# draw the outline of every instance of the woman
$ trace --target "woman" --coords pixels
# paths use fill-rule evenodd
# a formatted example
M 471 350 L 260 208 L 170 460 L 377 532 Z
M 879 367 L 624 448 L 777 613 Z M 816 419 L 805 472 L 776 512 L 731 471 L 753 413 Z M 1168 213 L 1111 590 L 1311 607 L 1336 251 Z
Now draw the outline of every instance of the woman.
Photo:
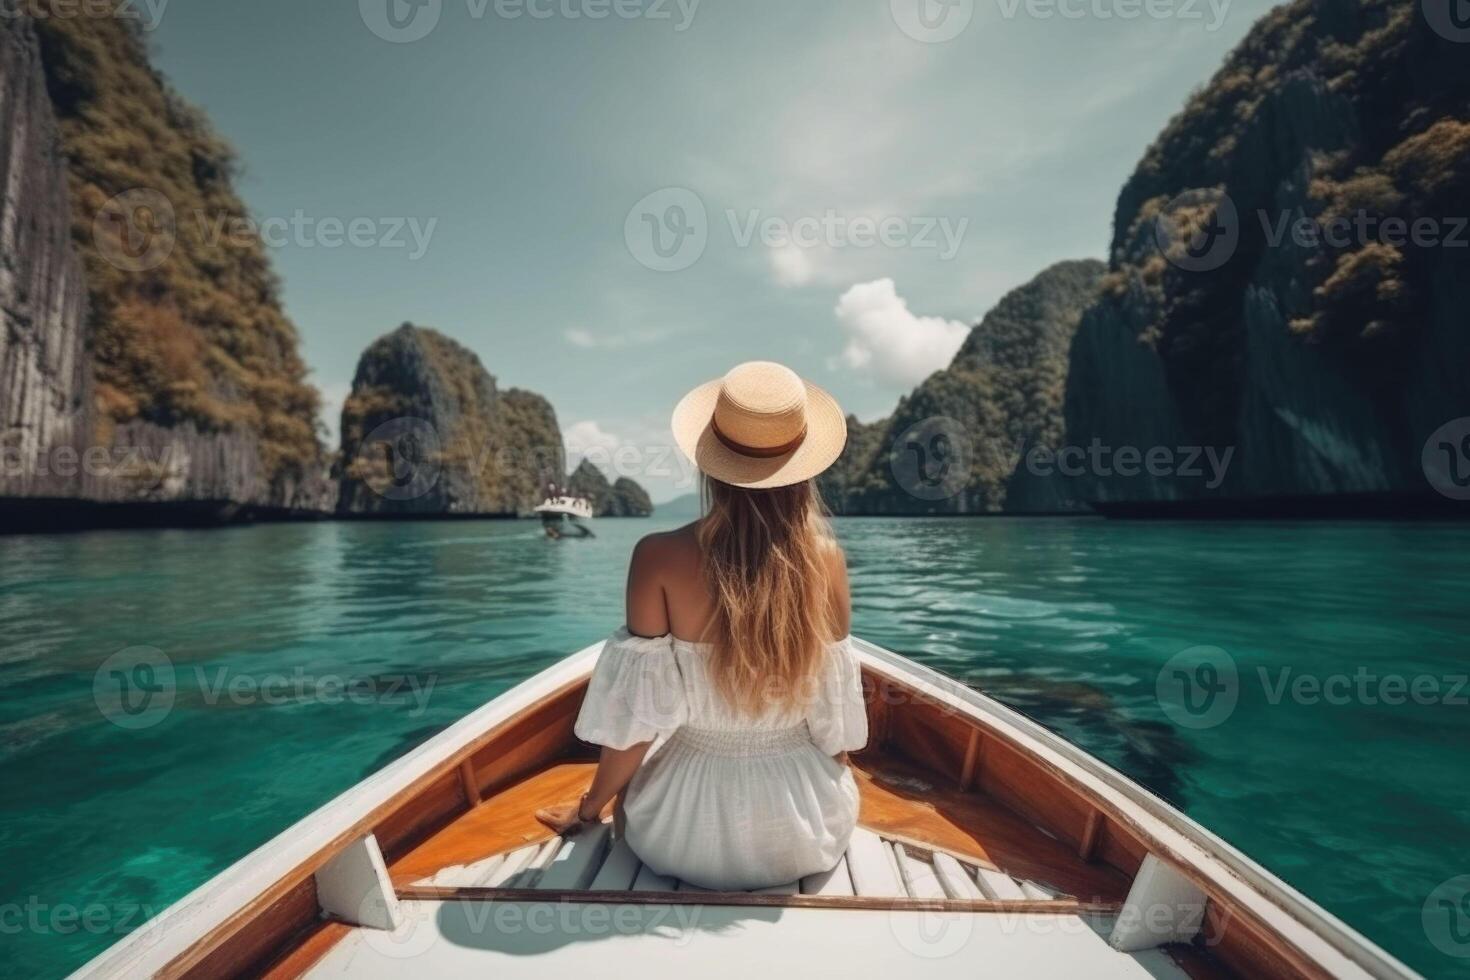
M 634 550 L 627 584 L 627 625 L 608 641 L 599 659 L 575 729 L 580 738 L 603 747 L 591 790 L 579 800 L 537 814 L 551 828 L 568 833 L 597 820 L 621 792 L 626 840 L 645 865 L 662 874 L 713 890 L 755 890 L 832 869 L 845 851 L 855 823 L 859 798 L 845 755 L 867 743 L 867 725 L 858 667 L 848 640 L 850 602 L 844 557 L 825 522 L 813 478 L 839 457 L 846 439 L 845 417 L 831 396 L 778 364 L 752 361 L 693 391 L 682 400 L 672 416 L 676 442 L 703 472 L 707 515 L 685 528 L 644 538 Z

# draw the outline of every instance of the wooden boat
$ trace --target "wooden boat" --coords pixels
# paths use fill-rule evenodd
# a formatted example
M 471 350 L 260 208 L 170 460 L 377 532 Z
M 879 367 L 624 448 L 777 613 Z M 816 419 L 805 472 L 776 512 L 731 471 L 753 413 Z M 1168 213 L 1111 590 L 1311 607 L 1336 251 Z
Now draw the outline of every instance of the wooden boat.
M 594 750 L 576 739 L 572 727 L 601 643 L 583 650 L 495 699 L 257 849 L 86 965 L 76 977 L 504 977 L 623 974 L 701 976 L 917 976 L 1382 978 L 1415 976 L 1406 967 L 1188 817 L 1070 743 L 976 691 L 872 644 L 857 640 L 871 725 L 870 745 L 853 758 L 862 798 L 859 825 L 845 858 L 833 872 L 757 892 L 712 893 L 682 884 L 646 868 L 609 827 L 557 839 L 533 819 L 538 807 L 578 797 L 592 777 Z

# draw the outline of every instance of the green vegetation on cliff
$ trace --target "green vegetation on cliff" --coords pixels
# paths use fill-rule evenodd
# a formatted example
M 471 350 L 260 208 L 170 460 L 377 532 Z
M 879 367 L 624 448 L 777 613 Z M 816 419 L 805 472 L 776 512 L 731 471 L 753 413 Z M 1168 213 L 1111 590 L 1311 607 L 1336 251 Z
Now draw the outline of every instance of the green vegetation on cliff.
M 891 418 L 866 425 L 849 418 L 848 444 L 841 459 L 821 480 L 824 498 L 835 513 L 982 513 L 1027 507 L 1027 502 L 1012 499 L 1011 484 L 1019 453 L 1038 445 L 1057 449 L 1063 436 L 1062 404 L 1067 374 L 1068 348 L 1080 316 L 1094 296 L 1105 266 L 1094 260 L 1060 262 L 1004 297 L 971 332 L 948 368 L 934 373 L 900 403 Z M 908 451 L 894 443 L 916 427 L 936 419 L 946 419 L 948 432 L 966 443 L 958 457 L 971 463 L 967 478 L 961 475 L 951 495 L 927 500 L 902 487 L 891 464 L 894 452 Z
M 191 422 L 206 431 L 241 430 L 258 436 L 265 471 L 274 476 L 307 468 L 321 454 L 316 429 L 318 394 L 307 382 L 295 329 L 282 312 L 277 281 L 259 238 L 213 232 L 249 215 L 233 188 L 235 156 L 199 110 L 184 102 L 151 66 L 138 28 L 124 17 L 78 16 L 37 18 L 48 88 L 60 125 L 69 168 L 74 240 L 85 263 L 91 311 L 90 338 L 99 417 L 103 424 L 141 419 L 168 426 Z M 121 208 L 107 205 L 117 195 L 142 189 Z M 141 260 L 118 263 L 117 256 Z
M 549 483 L 561 479 L 565 459 L 557 419 L 551 405 L 538 394 L 513 389 L 502 393 L 475 353 L 435 330 L 406 324 L 370 345 L 359 361 L 351 393 L 344 404 L 341 428 L 343 469 L 341 509 L 352 513 L 445 513 L 526 514 L 540 502 Z M 384 494 L 378 489 L 393 475 L 379 439 L 394 443 L 408 432 L 437 479 L 409 494 Z
M 1245 369 L 1244 309 L 1250 284 L 1268 284 L 1296 339 L 1342 359 L 1367 391 L 1391 395 L 1409 373 L 1403 370 L 1431 316 L 1430 292 L 1453 254 L 1439 245 L 1416 244 L 1409 230 L 1428 220 L 1440 240 L 1453 234 L 1452 221 L 1470 208 L 1470 62 L 1465 47 L 1435 33 L 1419 4 L 1392 0 L 1295 0 L 1274 9 L 1258 22 L 1209 83 L 1193 95 L 1144 156 L 1117 203 L 1108 300 L 1119 319 L 1138 324 L 1138 337 L 1161 356 L 1185 420 L 1199 437 L 1233 443 Z M 1240 241 L 1232 257 L 1217 269 L 1201 272 L 1175 268 L 1153 244 L 1153 225 L 1161 213 L 1171 213 L 1186 231 L 1210 220 L 1222 195 L 1228 195 L 1238 215 Z M 1350 230 L 1301 251 L 1270 241 L 1280 222 L 1302 219 Z

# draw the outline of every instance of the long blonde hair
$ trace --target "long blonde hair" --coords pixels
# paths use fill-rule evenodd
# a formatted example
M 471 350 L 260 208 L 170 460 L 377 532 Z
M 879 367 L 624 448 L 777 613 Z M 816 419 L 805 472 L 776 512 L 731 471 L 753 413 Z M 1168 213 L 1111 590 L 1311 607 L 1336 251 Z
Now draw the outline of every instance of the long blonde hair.
M 712 674 L 716 686 L 730 704 L 743 713 L 757 716 L 770 707 L 795 705 L 813 681 L 827 644 L 836 633 L 837 615 L 831 592 L 831 549 L 836 546 L 814 480 L 771 490 L 746 490 L 704 476 L 702 487 L 706 514 L 698 529 L 703 573 L 716 607 L 704 637 L 712 646 Z

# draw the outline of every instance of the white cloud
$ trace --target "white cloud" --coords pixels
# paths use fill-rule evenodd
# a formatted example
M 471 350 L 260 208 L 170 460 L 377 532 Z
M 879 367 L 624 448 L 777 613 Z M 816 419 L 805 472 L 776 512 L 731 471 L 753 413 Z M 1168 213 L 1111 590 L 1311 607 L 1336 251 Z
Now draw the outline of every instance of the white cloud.
M 597 338 L 592 335 L 589 331 L 578 328 L 565 330 L 565 336 L 569 343 L 577 347 L 590 349 L 597 346 Z
M 847 338 L 847 344 L 835 362 L 855 370 L 869 373 L 880 380 L 901 387 L 915 386 L 934 371 L 948 365 L 968 335 L 969 327 L 965 323 L 940 317 L 915 315 L 899 294 L 892 278 L 882 278 L 869 282 L 856 284 L 841 296 L 834 311 Z
M 792 287 L 805 285 L 812 281 L 814 271 L 812 261 L 805 249 L 790 242 L 769 250 L 768 254 L 773 275 L 779 286 Z
M 564 430 L 563 439 L 568 455 L 568 467 L 574 469 L 581 459 L 591 455 L 595 461 L 606 458 L 622 444 L 622 439 L 603 428 L 597 421 L 585 420 L 574 423 Z
M 340 445 L 340 424 L 343 405 L 351 392 L 351 384 L 346 382 L 333 382 L 319 385 L 321 397 L 321 416 L 326 429 L 326 444 L 329 450 L 337 449 Z

